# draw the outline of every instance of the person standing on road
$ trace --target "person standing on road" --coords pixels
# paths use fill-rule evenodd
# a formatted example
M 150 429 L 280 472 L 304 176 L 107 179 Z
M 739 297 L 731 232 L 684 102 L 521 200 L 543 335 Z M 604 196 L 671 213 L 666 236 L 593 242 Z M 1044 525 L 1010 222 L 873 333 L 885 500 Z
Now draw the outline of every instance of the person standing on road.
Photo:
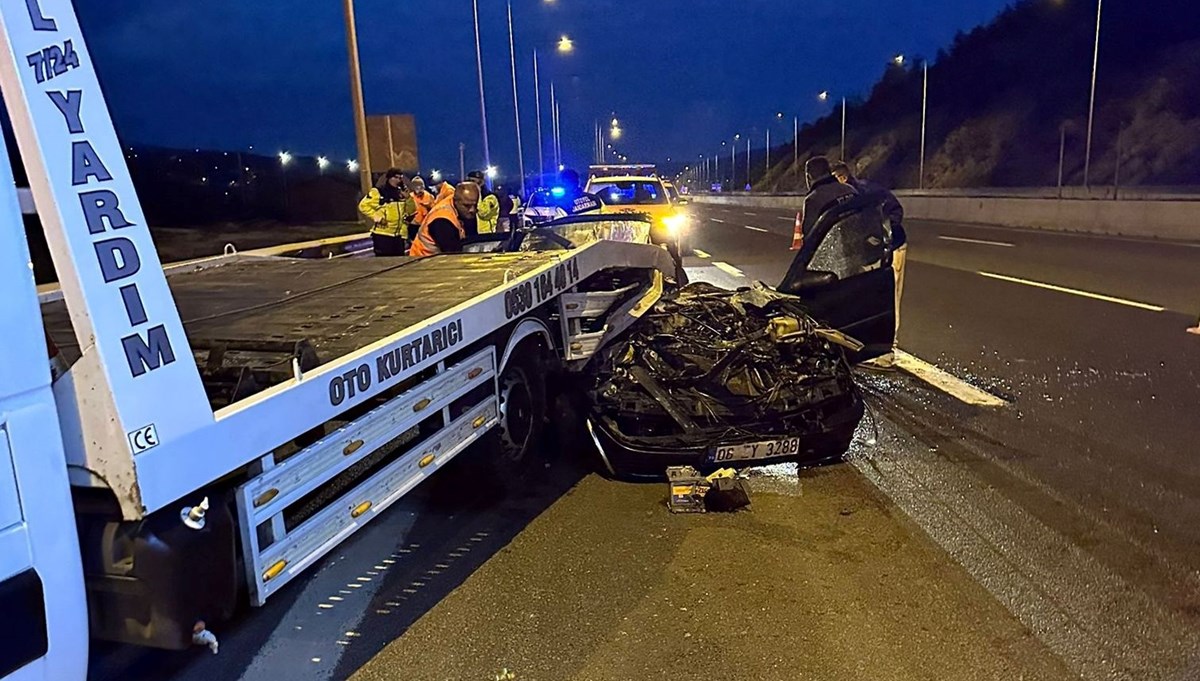
M 856 195 L 857 191 L 851 186 L 840 183 L 832 173 L 830 161 L 826 157 L 816 156 L 806 161 L 805 172 L 809 190 L 804 199 L 801 210 L 796 216 L 793 242 L 791 250 L 799 250 L 821 216 L 832 207 Z
M 480 188 L 481 192 L 477 213 L 477 234 L 491 234 L 496 232 L 500 213 L 500 203 L 497 195 L 487 188 L 484 173 L 480 171 L 473 171 L 468 174 L 468 180 L 472 181 Z
M 498 213 L 497 232 L 509 232 L 511 228 L 513 208 L 513 198 L 504 186 L 497 186 L 495 194 L 498 198 L 499 208 Z
M 449 184 L 445 185 L 438 200 L 425 218 L 413 241 L 410 253 L 413 257 L 426 257 L 443 253 L 462 252 L 467 233 L 464 226 L 467 222 L 476 218 L 480 198 L 481 188 L 473 182 L 461 182 L 452 192 L 448 191 Z
M 392 168 L 381 175 L 376 184 L 360 202 L 357 209 L 372 222 L 371 235 L 375 255 L 379 257 L 404 256 L 406 251 L 406 226 L 402 219 L 402 209 L 405 198 L 403 186 L 405 178 L 400 169 Z
M 895 333 L 892 348 L 896 347 L 901 317 L 901 306 L 907 250 L 907 237 L 903 226 L 904 212 L 902 205 L 892 191 L 877 183 L 857 177 L 850 164 L 844 161 L 840 161 L 832 165 L 831 170 L 840 183 L 853 187 L 860 195 L 879 196 L 884 199 L 882 206 L 884 216 L 889 223 L 890 239 L 892 251 L 892 265 L 895 277 Z M 894 362 L 894 352 L 871 362 L 876 366 L 891 367 Z
M 433 207 L 435 200 L 434 195 L 427 191 L 423 178 L 416 176 L 410 182 L 410 192 L 404 204 L 403 214 L 407 232 L 406 236 L 411 240 L 415 236 L 426 216 Z

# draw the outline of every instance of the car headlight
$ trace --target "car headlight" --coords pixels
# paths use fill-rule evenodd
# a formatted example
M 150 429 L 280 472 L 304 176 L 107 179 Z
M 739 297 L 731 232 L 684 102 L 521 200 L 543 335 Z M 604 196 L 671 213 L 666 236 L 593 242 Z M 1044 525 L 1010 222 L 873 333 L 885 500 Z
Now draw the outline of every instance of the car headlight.
M 680 215 L 671 215 L 663 218 L 662 222 L 667 229 L 669 234 L 673 237 L 677 236 L 686 229 L 688 221 L 686 216 Z

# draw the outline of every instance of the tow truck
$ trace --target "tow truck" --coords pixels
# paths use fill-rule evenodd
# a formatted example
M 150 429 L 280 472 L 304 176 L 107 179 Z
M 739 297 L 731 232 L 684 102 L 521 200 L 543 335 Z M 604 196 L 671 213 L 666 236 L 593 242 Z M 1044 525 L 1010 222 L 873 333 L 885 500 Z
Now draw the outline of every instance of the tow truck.
M 568 224 L 569 240 L 554 234 L 517 252 L 474 252 L 421 259 L 287 258 L 272 254 L 235 253 L 164 267 L 157 255 L 71 0 L 30 0 L 0 3 L 0 87 L 29 183 L 35 216 L 49 246 L 60 286 L 36 289 L 8 147 L 0 149 L 0 310 L 0 514 L 0 679 L 71 681 L 85 677 L 88 637 L 174 649 L 200 644 L 218 650 L 214 627 L 247 600 L 257 607 L 468 447 L 514 467 L 535 448 L 546 406 L 546 376 L 577 370 L 600 348 L 657 302 L 674 267 L 665 250 L 648 244 L 650 223 L 627 219 Z

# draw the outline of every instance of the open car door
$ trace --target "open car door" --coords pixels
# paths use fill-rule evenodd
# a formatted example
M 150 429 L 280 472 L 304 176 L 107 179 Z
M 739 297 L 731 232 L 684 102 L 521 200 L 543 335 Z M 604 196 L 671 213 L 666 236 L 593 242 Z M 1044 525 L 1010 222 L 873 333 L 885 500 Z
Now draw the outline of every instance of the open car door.
M 855 197 L 826 211 L 811 230 L 777 290 L 802 297 L 814 318 L 854 338 L 865 346 L 859 351 L 848 355 L 852 363 L 859 363 L 892 352 L 895 333 L 895 287 L 890 242 L 881 209 L 882 198 L 868 195 Z

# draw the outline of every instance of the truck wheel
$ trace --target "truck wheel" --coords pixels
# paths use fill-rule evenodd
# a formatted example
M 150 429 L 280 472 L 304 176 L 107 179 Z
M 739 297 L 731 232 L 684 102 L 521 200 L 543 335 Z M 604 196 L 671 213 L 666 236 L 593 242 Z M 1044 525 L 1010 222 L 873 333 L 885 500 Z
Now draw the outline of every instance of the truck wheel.
M 522 358 L 513 357 L 501 376 L 499 382 L 499 401 L 500 419 L 495 431 L 495 451 L 504 465 L 518 468 L 528 463 L 534 451 L 540 444 L 546 413 L 546 389 L 543 374 L 538 365 L 536 357 Z

